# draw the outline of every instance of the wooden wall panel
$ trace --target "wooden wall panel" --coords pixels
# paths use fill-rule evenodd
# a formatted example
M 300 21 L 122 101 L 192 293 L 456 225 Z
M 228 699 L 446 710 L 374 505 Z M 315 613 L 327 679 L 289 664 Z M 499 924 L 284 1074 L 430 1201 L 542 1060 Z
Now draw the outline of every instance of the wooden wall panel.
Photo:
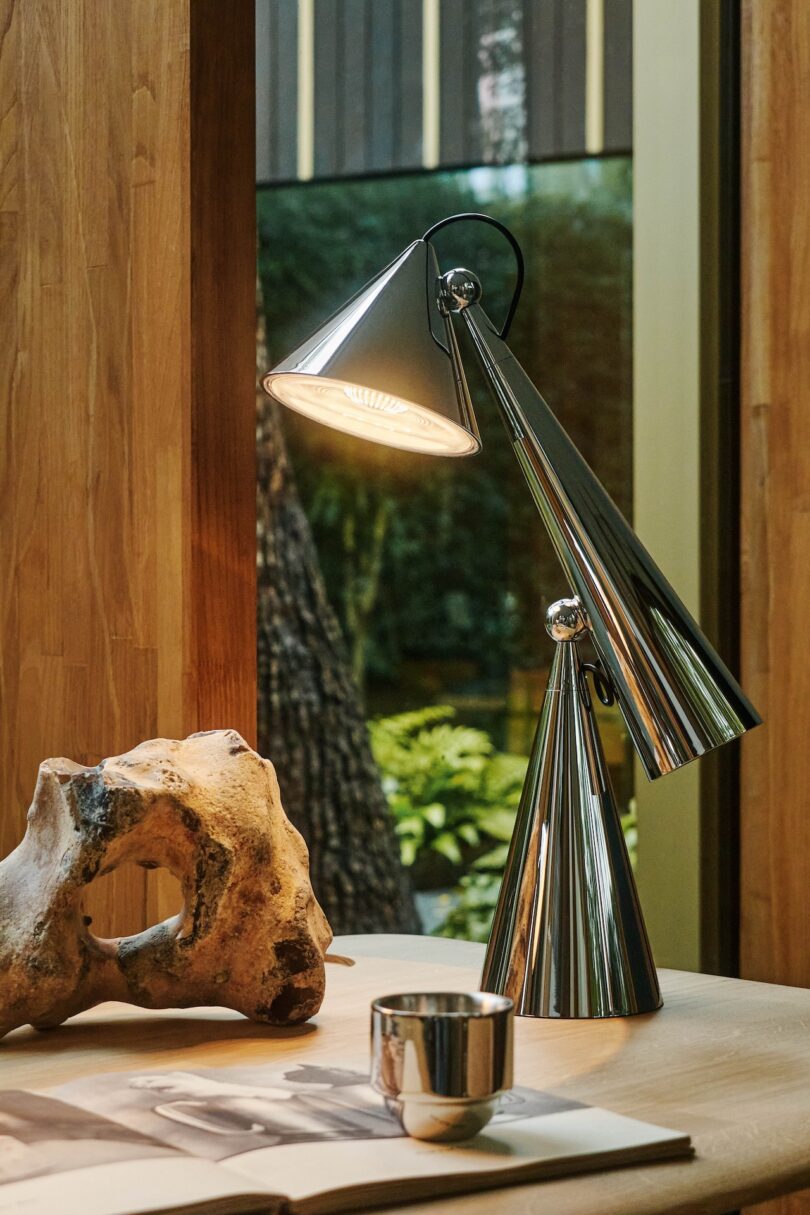
M 189 584 L 191 603 L 192 683 L 196 704 L 192 715 L 201 728 L 237 723 L 250 742 L 255 742 L 256 704 L 256 449 L 255 396 L 256 352 L 256 249 L 254 17 L 252 0 L 237 0 L 223 23 L 221 0 L 190 0 L 190 91 L 191 107 L 190 206 L 190 382 L 191 566 Z
M 746 0 L 743 34 L 742 238 L 742 490 L 743 558 L 742 651 L 743 682 L 766 722 L 744 742 L 742 762 L 742 971 L 746 977 L 810 987 L 810 796 L 806 761 L 810 731 L 810 653 L 806 633 L 807 606 L 810 602 L 810 154 L 810 6 L 803 0 Z
M 744 977 L 810 987 L 810 795 L 806 770 L 810 733 L 810 653 L 806 632 L 810 587 L 810 154 L 810 7 L 805 0 L 744 0 L 742 40 L 743 55 L 741 172 L 742 188 L 742 681 L 766 722 L 743 742 L 741 781 L 741 971 Z M 782 1215 L 810 1212 L 810 1194 L 756 1209 Z
M 0 854 L 20 839 L 40 759 L 55 754 L 90 764 L 157 734 L 179 736 L 198 728 L 231 724 L 253 738 L 255 718 L 254 421 L 253 5 L 240 0 L 220 22 L 208 0 L 0 0 Z M 161 907 L 138 872 L 109 883 L 96 913 L 108 918 L 113 897 L 126 901 L 130 923 Z

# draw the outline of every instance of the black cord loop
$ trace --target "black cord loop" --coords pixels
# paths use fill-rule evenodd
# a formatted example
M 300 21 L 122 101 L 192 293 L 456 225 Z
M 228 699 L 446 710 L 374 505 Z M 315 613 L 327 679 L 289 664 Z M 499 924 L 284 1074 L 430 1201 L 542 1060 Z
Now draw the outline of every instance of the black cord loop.
M 516 264 L 516 281 L 506 318 L 498 336 L 504 341 L 507 337 L 516 311 L 524 283 L 525 271 L 524 259 L 519 243 L 513 234 L 504 224 L 490 216 L 482 213 L 459 213 L 440 220 L 427 230 L 421 239 L 428 243 L 436 233 L 453 223 L 463 221 L 479 221 L 491 225 L 503 235 L 509 243 L 515 256 Z
M 606 707 L 612 706 L 616 702 L 615 690 L 608 674 L 602 664 L 600 659 L 596 663 L 586 662 L 581 662 L 579 670 L 580 693 L 587 708 L 591 710 L 591 700 L 587 682 L 587 672 L 591 673 L 596 693 L 601 704 Z

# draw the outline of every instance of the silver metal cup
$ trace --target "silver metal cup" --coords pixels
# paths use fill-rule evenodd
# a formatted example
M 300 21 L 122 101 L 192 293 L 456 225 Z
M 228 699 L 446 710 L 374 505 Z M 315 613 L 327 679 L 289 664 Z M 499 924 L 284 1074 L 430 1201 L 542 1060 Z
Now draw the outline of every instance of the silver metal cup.
M 471 1138 L 487 1124 L 496 1109 L 499 1095 L 513 1085 L 513 1002 L 508 997 L 486 993 L 438 993 L 393 994 L 373 1001 L 371 1019 L 372 1084 L 408 1135 L 422 1140 L 449 1141 Z

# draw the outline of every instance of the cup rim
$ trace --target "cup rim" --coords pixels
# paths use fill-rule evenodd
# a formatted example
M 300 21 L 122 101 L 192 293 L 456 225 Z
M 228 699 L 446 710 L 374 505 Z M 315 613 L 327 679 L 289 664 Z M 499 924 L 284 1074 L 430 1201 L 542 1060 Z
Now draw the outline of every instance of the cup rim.
M 508 996 L 487 992 L 457 992 L 440 990 L 436 991 L 402 992 L 389 994 L 372 1000 L 371 1007 L 373 1012 L 391 1016 L 424 1020 L 437 1018 L 466 1019 L 485 1019 L 511 1012 L 514 1006 L 513 1000 Z M 396 1002 L 406 1000 L 432 999 L 436 997 L 462 997 L 467 1000 L 480 1001 L 482 1005 L 489 1004 L 489 1007 L 448 1009 L 438 1009 L 431 1011 L 423 1011 L 416 1008 L 397 1007 Z

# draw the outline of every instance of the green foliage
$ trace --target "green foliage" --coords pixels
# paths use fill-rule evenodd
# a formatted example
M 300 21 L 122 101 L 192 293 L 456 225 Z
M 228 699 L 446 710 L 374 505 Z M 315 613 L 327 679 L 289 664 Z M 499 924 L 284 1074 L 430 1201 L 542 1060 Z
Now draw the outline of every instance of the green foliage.
M 369 725 L 372 747 L 395 820 L 404 865 L 415 866 L 427 885 L 437 884 L 432 878 L 455 880 L 462 868 L 510 839 L 527 762 L 525 758 L 496 752 L 490 737 L 483 731 L 453 723 L 454 710 L 447 706 L 433 706 L 372 721 Z
M 497 751 L 487 733 L 452 722 L 456 712 L 450 706 L 429 706 L 421 709 L 371 721 L 369 727 L 373 751 L 396 823 L 403 864 L 414 869 L 418 887 L 455 884 L 452 908 L 435 935 L 487 942 L 495 910 L 528 759 Z M 636 862 L 637 824 L 634 800 L 621 820 L 632 865 Z
M 457 897 L 455 905 L 433 935 L 468 940 L 486 943 L 488 941 L 501 883 L 502 872 L 479 872 L 475 870 L 461 879 L 456 893 Z

